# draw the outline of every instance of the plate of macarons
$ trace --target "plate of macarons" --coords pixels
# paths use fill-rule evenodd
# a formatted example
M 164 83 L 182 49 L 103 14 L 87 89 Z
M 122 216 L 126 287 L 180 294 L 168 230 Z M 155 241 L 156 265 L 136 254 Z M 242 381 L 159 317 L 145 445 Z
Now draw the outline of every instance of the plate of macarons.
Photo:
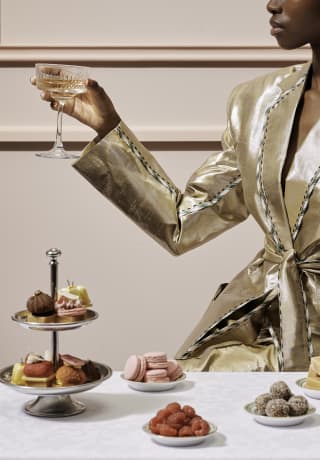
M 153 392 L 166 391 L 172 389 L 186 379 L 186 375 L 177 361 L 173 359 L 168 359 L 166 353 L 157 351 L 158 352 L 148 352 L 141 355 L 138 354 L 130 355 L 125 364 L 121 378 L 127 381 L 129 387 L 134 390 L 138 391 Z

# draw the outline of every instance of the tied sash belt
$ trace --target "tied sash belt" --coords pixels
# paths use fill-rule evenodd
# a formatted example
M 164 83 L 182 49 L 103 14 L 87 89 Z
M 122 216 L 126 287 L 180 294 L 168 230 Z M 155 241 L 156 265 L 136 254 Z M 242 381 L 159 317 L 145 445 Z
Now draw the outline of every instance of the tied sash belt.
M 312 353 L 311 330 L 309 322 L 309 312 L 306 304 L 304 291 L 301 279 L 301 271 L 316 273 L 320 273 L 320 259 L 314 260 L 314 254 L 302 260 L 301 261 L 293 248 L 284 251 L 280 254 L 276 252 L 274 248 L 266 244 L 263 257 L 265 260 L 278 265 L 278 283 L 275 287 L 271 295 L 278 296 L 281 334 L 280 352 L 282 356 L 282 370 L 289 371 L 304 371 L 308 369 Z

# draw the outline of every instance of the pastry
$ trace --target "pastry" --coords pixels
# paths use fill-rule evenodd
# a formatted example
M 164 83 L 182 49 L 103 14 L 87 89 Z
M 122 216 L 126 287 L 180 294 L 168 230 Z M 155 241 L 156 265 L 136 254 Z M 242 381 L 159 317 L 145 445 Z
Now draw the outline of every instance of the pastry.
M 272 399 L 267 403 L 265 411 L 267 416 L 272 417 L 285 417 L 289 416 L 290 411 L 290 407 L 287 401 L 283 399 Z
M 183 374 L 183 370 L 179 364 L 176 360 L 168 360 L 168 365 L 167 370 L 168 376 L 171 381 L 174 381 L 181 377 Z
M 170 380 L 168 376 L 167 371 L 166 369 L 150 369 L 145 372 L 144 379 L 145 382 L 159 383 L 164 382 L 169 382 Z
M 256 397 L 254 403 L 254 410 L 257 415 L 272 417 L 283 417 L 305 415 L 308 411 L 308 402 L 304 396 L 297 395 L 293 395 L 288 385 L 283 381 L 277 381 L 271 385 L 269 393 L 262 394 Z
M 124 367 L 124 377 L 128 380 L 137 381 L 139 382 L 144 380 L 144 376 L 147 368 L 146 360 L 143 356 L 137 355 L 131 355 L 127 360 Z
M 272 400 L 272 395 L 269 393 L 265 393 L 260 395 L 255 398 L 255 412 L 259 415 L 266 415 L 266 406 L 269 401 Z
M 308 412 L 309 406 L 307 399 L 303 396 L 299 395 L 295 396 L 292 396 L 289 400 L 288 402 L 290 410 L 290 415 L 294 416 L 298 416 L 306 414 Z
M 88 360 L 84 365 L 82 368 L 82 369 L 86 376 L 88 382 L 90 382 L 98 380 L 102 377 L 101 376 L 99 369 L 94 364 L 91 360 Z
M 60 357 L 63 363 L 63 365 L 70 366 L 80 369 L 84 366 L 86 362 L 83 360 L 72 355 L 68 354 L 61 354 Z
M 285 381 L 278 381 L 274 383 L 273 383 L 270 388 L 270 395 L 271 393 L 273 399 L 281 399 L 288 400 L 292 395 L 292 393 Z
M 55 320 L 55 311 L 54 302 L 51 296 L 39 290 L 37 290 L 27 301 L 26 306 L 29 313 L 28 320 L 36 322 L 51 322 Z
M 47 361 L 42 358 L 38 355 L 32 354 L 27 355 L 27 356 L 23 371 L 24 377 L 24 381 L 27 385 L 36 386 L 50 386 L 53 382 L 55 375 L 53 368 L 53 365 L 51 361 Z
M 15 363 L 13 367 L 11 379 L 11 383 L 15 384 L 16 385 L 24 385 L 25 383 L 23 370 L 24 370 L 25 363 Z
M 59 319 L 62 318 L 67 318 L 71 320 L 75 320 L 76 321 L 85 317 L 87 311 L 85 306 L 81 305 L 81 302 L 78 296 L 70 293 L 65 293 L 59 295 L 55 306 L 57 315 Z
M 147 364 L 147 368 L 150 369 L 164 369 L 168 367 L 167 353 L 163 352 L 149 352 L 144 354 Z
M 60 360 L 62 364 L 58 369 L 56 373 L 56 380 L 58 385 L 66 386 L 84 384 L 88 379 L 83 368 L 86 365 L 86 361 L 72 355 L 68 354 L 60 354 Z
M 68 286 L 65 288 L 60 289 L 59 292 L 61 295 L 70 293 L 76 295 L 79 299 L 82 306 L 88 307 L 92 304 L 88 294 L 87 289 L 83 286 L 79 285 L 75 285 L 73 282 L 69 283 L 68 281 Z
M 162 382 L 175 381 L 183 375 L 183 370 L 176 360 L 168 360 L 166 352 L 148 352 L 143 355 L 131 355 L 127 360 L 124 367 L 124 372 L 123 374 L 125 379 L 140 382 Z M 148 372 L 153 370 L 160 372 Z
M 198 436 L 204 436 L 208 434 L 210 430 L 210 427 L 208 422 L 198 415 L 192 406 L 181 406 L 178 402 L 168 404 L 165 408 L 159 410 L 156 415 L 149 422 L 149 427 L 152 433 L 159 434 L 165 436 L 177 437 Z
M 311 358 L 310 367 L 309 365 L 308 375 L 305 383 L 305 387 L 310 389 L 319 390 L 320 390 L 320 356 L 316 356 Z
M 64 366 L 59 367 L 57 371 L 56 372 L 56 380 L 57 384 L 62 386 L 79 385 L 85 383 L 87 379 L 85 374 L 83 370 L 79 368 L 75 368 L 71 366 L 67 365 L 62 365 Z
M 91 305 L 91 302 L 86 289 L 84 286 L 76 286 L 72 283 L 65 288 L 60 289 L 58 292 L 58 296 L 57 301 L 55 307 L 57 315 L 60 321 L 77 321 L 82 319 L 86 317 L 87 312 L 87 308 Z

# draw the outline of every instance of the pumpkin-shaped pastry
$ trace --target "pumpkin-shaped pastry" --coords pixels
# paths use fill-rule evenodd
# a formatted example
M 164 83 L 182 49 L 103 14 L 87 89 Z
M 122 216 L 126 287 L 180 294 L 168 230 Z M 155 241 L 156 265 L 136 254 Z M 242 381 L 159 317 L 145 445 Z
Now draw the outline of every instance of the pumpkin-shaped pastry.
M 32 315 L 37 316 L 47 316 L 51 315 L 55 313 L 54 304 L 52 297 L 45 293 L 39 290 L 37 290 L 27 301 L 27 307 L 28 311 L 32 313 Z

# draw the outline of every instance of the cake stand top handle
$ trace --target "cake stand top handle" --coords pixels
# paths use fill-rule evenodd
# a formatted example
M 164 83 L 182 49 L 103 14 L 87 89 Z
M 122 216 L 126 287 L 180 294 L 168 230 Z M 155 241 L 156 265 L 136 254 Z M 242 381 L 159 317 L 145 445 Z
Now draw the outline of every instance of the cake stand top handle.
M 62 253 L 60 249 L 56 248 L 51 248 L 46 251 L 46 255 L 52 259 L 56 260 L 58 257 L 62 255 Z

